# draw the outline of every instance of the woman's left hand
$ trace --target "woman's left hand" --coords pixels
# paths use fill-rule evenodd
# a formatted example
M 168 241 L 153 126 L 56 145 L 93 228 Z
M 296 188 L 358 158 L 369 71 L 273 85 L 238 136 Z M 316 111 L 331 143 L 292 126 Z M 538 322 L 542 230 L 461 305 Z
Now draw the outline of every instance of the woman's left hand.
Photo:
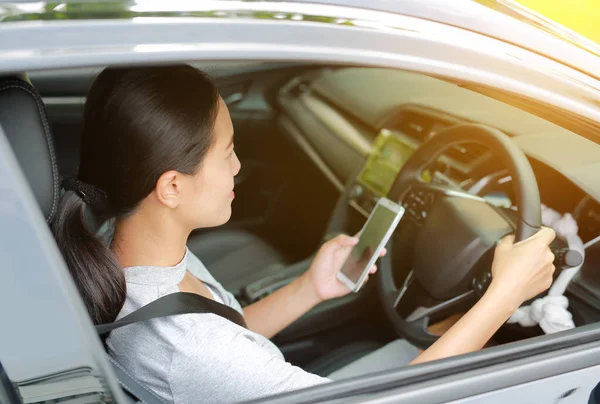
M 348 257 L 353 248 L 358 242 L 358 238 L 345 235 L 339 235 L 322 245 L 307 272 L 303 275 L 304 279 L 314 290 L 316 296 L 321 301 L 343 296 L 349 293 L 350 289 L 347 286 L 337 279 L 337 274 Z M 377 268 L 375 265 L 370 269 L 370 274 L 376 273 Z M 379 256 L 385 255 L 386 251 L 384 248 Z

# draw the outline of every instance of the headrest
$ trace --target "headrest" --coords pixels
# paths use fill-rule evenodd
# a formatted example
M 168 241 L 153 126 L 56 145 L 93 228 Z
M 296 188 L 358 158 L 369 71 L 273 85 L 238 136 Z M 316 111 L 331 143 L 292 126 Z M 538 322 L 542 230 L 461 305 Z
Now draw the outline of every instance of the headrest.
M 43 102 L 38 92 L 28 83 L 21 78 L 13 77 L 2 77 L 0 81 L 0 124 L 32 189 L 35 196 L 47 221 L 50 222 L 57 208 L 59 193 L 59 177 L 52 137 Z

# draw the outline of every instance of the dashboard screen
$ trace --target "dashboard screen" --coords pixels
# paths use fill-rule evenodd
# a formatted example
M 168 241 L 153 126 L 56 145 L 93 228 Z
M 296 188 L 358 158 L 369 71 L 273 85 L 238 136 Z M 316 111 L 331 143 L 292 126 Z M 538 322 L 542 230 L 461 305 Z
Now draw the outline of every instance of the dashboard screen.
M 363 169 L 358 176 L 357 181 L 368 188 L 377 195 L 382 196 L 387 195 L 400 169 L 413 153 L 415 149 L 401 140 L 388 130 L 382 130 L 375 140 L 373 145 L 373 149 Z

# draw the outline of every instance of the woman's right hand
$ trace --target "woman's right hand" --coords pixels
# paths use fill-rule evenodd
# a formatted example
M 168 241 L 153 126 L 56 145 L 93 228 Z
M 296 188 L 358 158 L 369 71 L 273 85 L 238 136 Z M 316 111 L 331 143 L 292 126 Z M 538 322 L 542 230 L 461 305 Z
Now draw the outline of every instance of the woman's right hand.
M 512 305 L 511 310 L 515 310 L 525 301 L 536 296 L 546 290 L 551 286 L 555 269 L 553 264 L 554 256 L 550 249 L 549 245 L 555 237 L 555 233 L 551 228 L 544 227 L 534 235 L 525 240 L 514 244 L 514 236 L 508 236 L 502 240 L 496 248 L 492 268 L 492 282 L 488 290 L 489 293 L 497 295 L 503 303 Z
M 550 250 L 549 245 L 555 237 L 554 230 L 547 228 L 542 228 L 537 234 L 523 241 L 514 244 L 514 237 L 510 236 L 503 239 L 496 248 L 492 269 L 492 282 L 486 293 L 479 301 L 430 347 L 410 363 L 415 364 L 475 351 L 482 348 L 523 302 L 537 295 L 550 287 L 554 270 L 553 260 L 554 256 Z

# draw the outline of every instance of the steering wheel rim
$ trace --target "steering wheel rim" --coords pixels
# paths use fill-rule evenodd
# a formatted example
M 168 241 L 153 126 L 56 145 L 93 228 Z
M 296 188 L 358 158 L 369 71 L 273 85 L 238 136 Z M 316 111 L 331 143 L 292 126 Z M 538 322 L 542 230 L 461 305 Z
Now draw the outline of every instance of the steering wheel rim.
M 398 174 L 391 189 L 388 198 L 401 203 L 414 184 L 424 184 L 420 180 L 422 171 L 448 148 L 461 143 L 479 143 L 489 148 L 495 156 L 500 159 L 512 178 L 519 218 L 518 216 L 514 241 L 521 241 L 535 234 L 541 228 L 541 206 L 537 181 L 527 157 L 509 137 L 497 129 L 478 124 L 465 124 L 450 127 L 438 133 L 418 149 L 404 165 Z M 427 330 L 429 319 L 428 315 L 424 314 L 416 320 L 410 321 L 401 317 L 397 310 L 398 304 L 413 280 L 413 271 L 411 271 L 401 288 L 395 286 L 392 266 L 393 238 L 387 245 L 388 254 L 380 260 L 378 280 L 379 293 L 385 313 L 396 333 L 424 350 L 440 337 L 430 334 Z M 469 304 L 475 296 L 474 290 L 447 300 L 437 306 L 436 310 L 445 310 Z
M 522 241 L 536 233 L 541 227 L 541 204 L 537 182 L 532 168 L 524 153 L 506 134 L 495 128 L 479 124 L 460 124 L 446 128 L 421 145 L 404 165 L 396 177 L 387 198 L 398 202 L 402 200 L 411 183 L 419 181 L 421 172 L 447 149 L 452 146 L 463 143 L 477 143 L 489 148 L 495 156 L 499 158 L 513 179 L 512 183 L 514 188 L 519 219 L 515 235 L 515 242 Z

